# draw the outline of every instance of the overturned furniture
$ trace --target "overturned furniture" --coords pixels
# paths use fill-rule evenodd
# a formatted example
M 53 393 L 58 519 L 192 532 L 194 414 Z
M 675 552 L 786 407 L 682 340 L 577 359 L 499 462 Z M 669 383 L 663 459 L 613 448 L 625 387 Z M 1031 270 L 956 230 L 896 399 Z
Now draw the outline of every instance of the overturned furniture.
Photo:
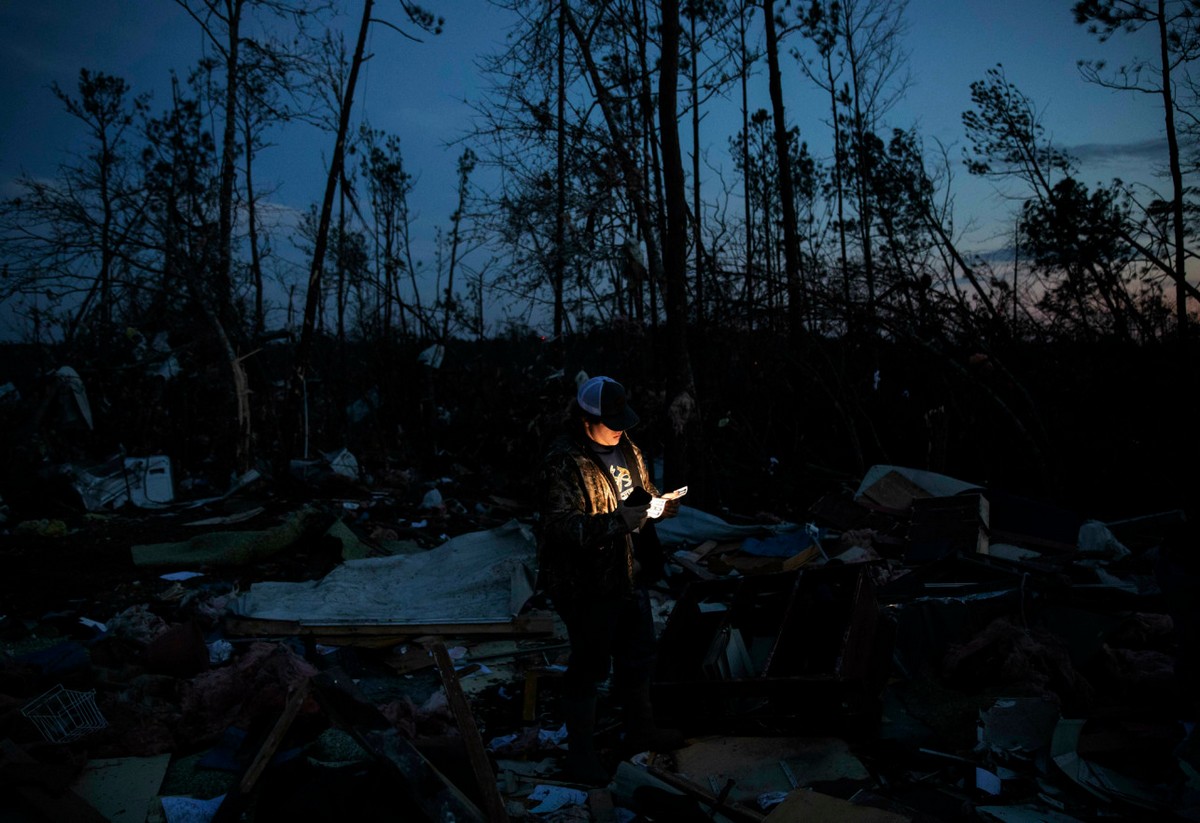
M 879 719 L 881 694 L 891 655 L 891 630 L 877 608 L 873 584 L 866 564 L 834 565 L 777 573 L 690 583 L 678 600 L 663 631 L 652 691 L 656 712 L 690 733 L 721 731 L 793 732 L 832 728 L 844 732 L 869 731 Z

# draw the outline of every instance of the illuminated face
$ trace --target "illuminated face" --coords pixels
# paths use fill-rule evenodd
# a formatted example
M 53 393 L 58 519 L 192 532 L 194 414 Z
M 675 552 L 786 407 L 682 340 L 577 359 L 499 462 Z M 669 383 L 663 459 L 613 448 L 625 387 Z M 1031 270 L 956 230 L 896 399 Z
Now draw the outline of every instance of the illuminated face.
M 618 444 L 622 435 L 621 431 L 611 429 L 601 422 L 591 422 L 584 419 L 584 425 L 585 431 L 591 440 L 602 446 L 610 447 Z

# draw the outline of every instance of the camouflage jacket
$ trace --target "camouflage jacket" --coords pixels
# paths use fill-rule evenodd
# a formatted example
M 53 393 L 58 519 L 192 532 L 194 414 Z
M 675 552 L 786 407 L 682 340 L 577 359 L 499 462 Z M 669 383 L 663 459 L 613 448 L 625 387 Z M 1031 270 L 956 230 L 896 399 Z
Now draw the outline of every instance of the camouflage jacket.
M 582 436 L 564 435 L 553 442 L 543 462 L 539 479 L 540 515 L 538 530 L 539 584 L 553 600 L 583 596 L 620 597 L 634 590 L 635 563 L 631 536 L 617 510 L 619 500 L 615 484 L 605 467 L 582 440 Z M 650 495 L 657 495 L 640 449 L 625 436 L 618 445 L 630 470 Z

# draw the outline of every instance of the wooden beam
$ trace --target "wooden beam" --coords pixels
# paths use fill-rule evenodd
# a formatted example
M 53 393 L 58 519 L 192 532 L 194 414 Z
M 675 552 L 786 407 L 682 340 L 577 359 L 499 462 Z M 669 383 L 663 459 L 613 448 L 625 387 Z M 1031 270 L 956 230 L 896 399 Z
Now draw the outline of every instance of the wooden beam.
M 507 823 L 509 818 L 493 771 L 469 705 L 463 693 L 451 659 L 444 643 L 440 640 L 436 640 L 428 645 L 437 665 L 447 697 L 448 704 L 454 715 L 465 744 L 470 764 L 483 799 L 489 823 Z
M 540 677 L 559 677 L 563 674 L 562 670 L 544 666 L 535 666 L 525 671 L 524 678 L 523 713 L 523 722 L 532 723 L 537 720 L 537 711 L 538 685 Z
M 531 612 L 507 622 L 483 623 L 371 624 L 308 624 L 301 621 L 264 620 L 231 616 L 224 617 L 223 628 L 226 636 L 243 637 L 270 637 L 289 636 L 312 637 L 320 642 L 332 645 L 350 645 L 368 647 L 383 647 L 393 645 L 406 639 L 413 639 L 424 636 L 465 637 L 477 636 L 488 637 L 546 635 L 554 633 L 554 617 L 548 613 Z
M 304 680 L 293 688 L 279 717 L 254 758 L 243 774 L 235 790 L 228 792 L 214 815 L 213 823 L 238 820 L 249 796 L 261 775 L 276 753 L 308 695 L 308 680 Z
M 524 680 L 523 709 L 522 718 L 525 723 L 533 723 L 537 718 L 538 671 L 534 669 L 525 671 Z
M 719 576 L 709 571 L 697 563 L 677 555 L 670 557 L 670 562 L 676 563 L 702 580 L 714 580 Z
M 719 796 L 715 795 L 678 774 L 666 771 L 649 764 L 646 769 L 649 774 L 681 792 L 695 798 L 712 809 L 720 812 L 731 819 L 740 823 L 760 823 L 765 819 L 764 815 L 739 803 L 727 799 L 728 790 L 732 787 L 727 784 Z
M 326 714 L 336 726 L 347 732 L 378 760 L 392 767 L 400 778 L 399 789 L 429 820 L 456 820 L 465 823 L 484 823 L 486 818 L 472 800 L 468 797 L 419 752 L 410 741 L 402 737 L 377 707 L 365 698 L 352 680 L 342 670 L 332 669 L 320 673 L 312 679 L 315 695 Z
M 239 783 L 239 790 L 244 793 L 251 791 L 264 770 L 279 748 L 286 734 L 308 695 L 307 680 L 303 680 L 291 691 L 283 711 Z

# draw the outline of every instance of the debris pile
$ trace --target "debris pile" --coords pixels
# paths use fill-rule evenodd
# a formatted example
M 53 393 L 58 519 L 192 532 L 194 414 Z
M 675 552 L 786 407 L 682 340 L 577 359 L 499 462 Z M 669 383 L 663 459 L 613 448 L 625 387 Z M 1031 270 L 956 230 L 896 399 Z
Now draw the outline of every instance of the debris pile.
M 687 733 L 689 745 L 671 752 L 628 752 L 616 704 L 602 691 L 597 728 L 600 752 L 614 779 L 601 789 L 570 784 L 560 773 L 566 745 L 558 698 L 568 647 L 562 625 L 535 587 L 534 512 L 517 501 L 460 494 L 452 477 L 426 487 L 363 480 L 353 455 L 343 450 L 293 468 L 311 494 L 294 506 L 260 476 L 237 478 L 226 492 L 178 500 L 161 488 L 164 463 L 148 460 L 137 492 L 77 524 L 11 521 L 1 558 L 5 567 L 0 636 L 0 810 L 23 820 L 217 821 L 283 819 L 796 821 L 1200 819 L 1197 641 L 1200 577 L 1194 525 L 1178 510 L 1105 523 L 941 475 L 897 466 L 873 466 L 856 489 L 838 489 L 811 504 L 803 523 L 723 517 L 686 506 L 657 529 L 669 556 L 652 593 L 661 646 L 651 690 L 656 712 Z M 116 489 L 91 471 L 75 474 L 98 501 Z

